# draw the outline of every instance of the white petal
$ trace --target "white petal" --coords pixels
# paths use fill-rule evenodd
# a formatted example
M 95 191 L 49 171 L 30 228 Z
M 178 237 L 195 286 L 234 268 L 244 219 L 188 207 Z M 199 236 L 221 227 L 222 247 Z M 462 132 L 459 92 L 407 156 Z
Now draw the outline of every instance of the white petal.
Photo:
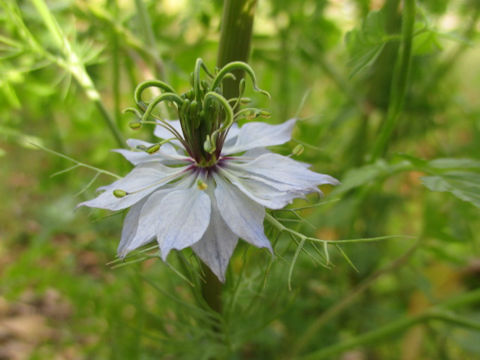
M 300 191 L 313 190 L 317 185 L 328 184 L 335 185 L 339 184 L 338 180 L 328 175 L 314 172 L 306 168 L 304 164 L 287 157 L 272 153 L 266 153 L 251 161 L 241 164 L 242 163 L 228 162 L 226 167 L 237 172 L 240 177 L 251 178 L 261 181 L 265 181 L 270 185 L 275 185 L 279 190 L 288 191 Z
M 223 175 L 244 194 L 254 201 L 270 209 L 280 209 L 292 202 L 294 198 L 304 197 L 306 192 L 298 191 L 290 186 L 290 190 L 279 190 L 276 183 L 264 181 L 258 177 L 256 179 L 252 177 L 246 178 L 242 178 L 232 171 L 222 170 L 221 173 Z
M 187 167 L 170 168 L 157 163 L 145 163 L 139 165 L 123 178 L 109 185 L 100 188 L 103 192 L 97 198 L 81 203 L 76 206 L 85 206 L 113 210 L 120 210 L 129 207 L 138 202 L 151 193 L 160 187 L 184 175 Z M 113 194 L 113 190 L 122 190 L 128 193 L 126 196 L 118 198 Z
M 164 144 L 159 151 L 152 154 L 142 151 L 133 151 L 122 149 L 115 149 L 112 151 L 119 153 L 125 157 L 128 161 L 135 165 L 148 162 L 156 162 L 167 165 L 175 165 L 184 163 L 188 162 L 190 158 L 179 154 L 174 150 L 172 154 L 171 148 L 171 144 L 166 153 L 164 150 L 165 144 Z
M 209 196 L 203 191 L 194 186 L 194 187 L 187 189 L 174 190 L 165 196 L 157 197 L 156 193 L 151 195 L 144 207 L 144 208 L 155 207 L 157 240 L 160 247 L 162 258 L 166 259 L 170 250 L 175 249 L 180 250 L 190 246 L 199 241 L 205 232 L 210 222 L 211 204 Z
M 263 222 L 265 214 L 265 209 L 260 205 L 251 200 L 243 194 L 234 186 L 225 181 L 219 176 L 214 174 L 216 184 L 215 195 L 220 213 L 224 221 L 234 233 L 248 242 L 258 247 L 265 247 L 272 251 L 270 243 L 264 233 Z
M 247 150 L 256 148 L 282 144 L 290 140 L 292 131 L 295 124 L 295 118 L 278 125 L 272 125 L 261 122 L 254 122 L 248 123 L 241 127 L 235 143 L 229 146 L 225 144 L 222 150 L 222 154 L 227 155 L 245 151 Z
M 144 146 L 148 148 L 149 147 L 155 144 L 149 142 L 137 139 L 127 139 L 126 142 L 129 147 L 133 149 L 135 149 L 139 146 Z
M 155 129 L 154 130 L 154 135 L 159 138 L 164 139 L 169 139 L 175 137 L 175 135 L 171 133 L 168 129 L 161 125 L 156 125 Z M 183 137 L 183 133 L 180 121 L 178 120 L 166 120 L 167 123 L 170 124 L 173 129 L 177 131 L 179 135 Z M 176 140 L 171 141 L 177 145 L 181 143 L 177 140 Z
M 126 256 L 128 252 L 132 251 L 150 242 L 154 239 L 155 235 L 154 229 L 151 229 L 140 224 L 140 213 L 147 199 L 144 199 L 131 207 L 124 220 L 121 239 L 117 251 L 117 255 L 122 258 Z
M 223 282 L 225 281 L 225 274 L 229 261 L 238 241 L 238 236 L 233 233 L 221 217 L 215 199 L 211 197 L 212 207 L 212 212 L 210 218 L 210 223 L 206 231 L 201 240 L 194 244 L 192 248 L 195 252 L 209 267 L 216 276 Z
M 134 150 L 118 149 L 111 150 L 114 152 L 119 153 L 125 157 L 130 162 L 134 165 L 146 162 L 159 162 L 168 165 L 173 165 L 180 164 L 189 160 L 189 157 L 179 154 L 173 145 L 169 143 L 163 144 L 158 151 L 153 154 L 148 154 L 147 152 L 137 149 L 138 146 L 150 147 L 155 144 L 141 140 L 135 139 L 128 139 L 127 144 Z
M 240 129 L 237 122 L 236 124 L 236 122 L 232 124 L 229 130 L 225 139 L 225 146 L 231 146 L 236 142 Z
M 192 175 L 189 175 L 175 183 L 167 185 L 156 191 L 145 199 L 133 206 L 127 215 L 124 221 L 124 227 L 122 233 L 122 239 L 117 252 L 119 257 L 123 257 L 128 253 L 140 247 L 153 240 L 156 236 L 156 229 L 158 220 L 162 215 L 159 211 L 158 206 L 166 195 L 175 190 L 184 189 L 191 186 L 196 177 Z M 149 200 L 154 196 L 153 200 Z M 148 201 L 147 206 L 144 205 Z

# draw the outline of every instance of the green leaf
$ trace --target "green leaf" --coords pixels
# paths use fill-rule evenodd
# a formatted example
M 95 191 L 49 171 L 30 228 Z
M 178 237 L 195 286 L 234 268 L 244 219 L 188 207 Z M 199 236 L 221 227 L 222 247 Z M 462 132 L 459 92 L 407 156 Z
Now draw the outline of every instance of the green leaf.
M 381 159 L 373 164 L 371 164 L 348 171 L 342 180 L 341 185 L 336 187 L 332 194 L 340 194 L 361 186 L 366 185 L 394 174 L 400 171 L 411 169 L 411 163 L 408 161 L 404 161 L 394 164 L 390 164 Z
M 432 191 L 445 192 L 449 192 L 459 199 L 470 203 L 479 208 L 480 208 L 480 174 L 466 171 L 451 171 L 439 175 L 422 177 L 421 179 L 424 185 Z
M 412 51 L 414 55 L 428 55 L 440 51 L 442 47 L 438 39 L 438 33 L 430 30 L 426 30 L 413 38 L 413 47 Z
M 347 33 L 345 38 L 346 46 L 350 56 L 349 64 L 351 68 L 350 76 L 353 76 L 360 71 L 373 64 L 381 52 L 385 44 L 388 42 L 389 38 L 385 31 L 385 18 L 383 13 L 379 11 L 373 11 L 368 14 L 361 27 L 353 30 Z
M 438 169 L 447 169 L 451 170 L 456 169 L 480 169 L 480 161 L 478 160 L 466 158 L 440 158 L 432 160 L 428 163 L 429 166 Z

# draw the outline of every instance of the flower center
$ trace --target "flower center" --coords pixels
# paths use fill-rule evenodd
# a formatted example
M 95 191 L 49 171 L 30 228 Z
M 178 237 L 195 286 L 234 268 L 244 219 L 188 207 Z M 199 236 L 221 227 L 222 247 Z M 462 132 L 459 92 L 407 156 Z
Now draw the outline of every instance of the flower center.
M 223 94 L 223 80 L 227 78 L 235 78 L 234 72 L 240 71 L 251 78 L 253 85 L 253 89 L 269 96 L 267 92 L 257 88 L 255 74 L 251 67 L 243 62 L 231 62 L 213 74 L 208 69 L 202 59 L 197 59 L 191 79 L 192 88 L 179 96 L 170 85 L 158 80 L 147 81 L 139 85 L 135 91 L 135 100 L 140 110 L 132 108 L 126 110 L 135 113 L 138 119 L 132 123 L 132 128 L 139 128 L 142 123 L 149 123 L 152 117 L 160 122 L 154 122 L 166 128 L 176 138 L 181 142 L 186 151 L 194 160 L 198 168 L 213 168 L 217 163 L 229 129 L 235 121 L 243 118 L 252 119 L 258 117 L 269 117 L 268 113 L 259 109 L 253 108 L 239 109 L 241 105 L 248 104 L 250 99 L 243 97 L 245 90 L 245 81 L 243 77 L 239 82 L 238 98 L 226 99 Z M 175 128 L 167 121 L 158 116 L 155 110 L 158 105 L 165 101 L 175 105 L 181 127 L 181 131 Z M 142 99 L 142 94 L 147 88 L 155 87 L 161 89 L 163 93 L 147 102 Z M 202 69 L 207 79 L 200 79 Z M 153 153 L 158 149 L 152 149 Z

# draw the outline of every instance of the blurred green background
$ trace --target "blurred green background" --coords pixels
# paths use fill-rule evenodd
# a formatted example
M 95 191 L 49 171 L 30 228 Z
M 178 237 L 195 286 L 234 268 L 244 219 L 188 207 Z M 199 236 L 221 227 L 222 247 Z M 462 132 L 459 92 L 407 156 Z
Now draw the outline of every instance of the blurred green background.
M 130 165 L 110 149 L 119 147 L 105 122 L 106 114 L 120 128 L 122 136 L 149 139 L 152 129 L 130 130 L 122 109 L 133 104 L 133 88 L 143 80 L 163 77 L 178 91 L 186 90 L 196 57 L 202 57 L 211 68 L 215 66 L 223 2 L 200 0 L 31 0 L 0 0 L 0 352 L 0 359 L 291 359 L 299 357 L 353 360 L 380 359 L 480 359 L 480 258 L 479 254 L 480 160 L 480 50 L 478 44 L 480 0 L 417 0 L 408 79 L 397 68 L 405 49 L 402 38 L 403 0 L 258 0 L 250 63 L 256 71 L 260 87 L 271 92 L 271 102 L 252 92 L 253 103 L 272 111 L 271 123 L 278 123 L 295 116 L 300 118 L 291 142 L 277 150 L 288 155 L 298 143 L 306 149 L 297 159 L 313 164 L 313 169 L 339 178 L 343 183 L 323 199 L 314 198 L 293 204 L 290 211 L 273 211 L 273 215 L 286 225 L 323 240 L 354 239 L 387 235 L 400 235 L 380 242 L 332 247 L 328 257 L 314 242 L 302 243 L 265 225 L 276 249 L 274 259 L 267 252 L 241 244 L 232 259 L 224 294 L 225 310 L 220 331 L 210 325 L 215 316 L 196 304 L 189 284 L 176 273 L 179 263 L 172 255 L 170 267 L 154 258 L 113 269 L 108 263 L 114 260 L 124 214 L 74 208 L 77 203 L 93 196 L 95 188 L 112 180 L 83 167 L 51 176 L 76 164 L 39 148 L 46 147 L 90 165 L 125 175 Z M 375 149 L 389 113 L 398 102 L 399 108 L 391 136 L 376 156 Z M 395 73 L 406 80 L 405 96 L 397 92 Z M 190 251 L 184 257 L 195 267 Z

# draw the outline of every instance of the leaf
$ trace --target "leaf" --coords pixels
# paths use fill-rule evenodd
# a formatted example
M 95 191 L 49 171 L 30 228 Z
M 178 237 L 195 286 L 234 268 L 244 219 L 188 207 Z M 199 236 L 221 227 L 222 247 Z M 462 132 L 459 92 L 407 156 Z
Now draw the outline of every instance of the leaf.
M 347 33 L 345 39 L 347 49 L 350 55 L 349 65 L 351 66 L 351 70 L 350 77 L 352 77 L 361 70 L 373 64 L 381 52 L 384 46 L 389 39 L 385 31 L 385 18 L 383 13 L 379 11 L 373 11 L 368 14 L 361 27 L 353 30 Z
M 344 178 L 342 180 L 340 185 L 336 187 L 332 194 L 340 194 L 361 186 L 365 185 L 394 174 L 400 171 L 411 169 L 411 163 L 408 161 L 404 161 L 394 164 L 390 164 L 380 158 L 376 163 L 367 165 L 348 171 Z
M 480 170 L 480 161 L 475 159 L 463 158 L 441 158 L 432 160 L 428 164 L 429 166 L 438 169 L 447 169 L 451 170 L 456 169 L 476 169 Z
M 434 31 L 430 30 L 426 30 L 413 38 L 413 47 L 412 51 L 414 55 L 428 55 L 440 51 L 442 47 L 438 39 L 438 33 Z
M 451 171 L 438 175 L 422 177 L 421 179 L 424 185 L 432 191 L 445 192 L 449 192 L 458 198 L 464 201 L 469 202 L 480 209 L 480 174 L 466 171 Z

